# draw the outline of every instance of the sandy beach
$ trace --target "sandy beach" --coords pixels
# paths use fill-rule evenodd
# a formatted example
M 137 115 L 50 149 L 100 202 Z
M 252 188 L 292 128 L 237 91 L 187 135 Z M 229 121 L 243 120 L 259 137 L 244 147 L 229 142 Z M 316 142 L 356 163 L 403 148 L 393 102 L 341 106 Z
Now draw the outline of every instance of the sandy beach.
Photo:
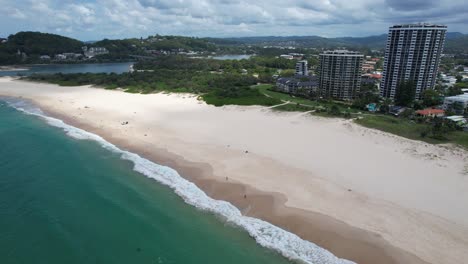
M 140 95 L 89 87 L 61 87 L 55 85 L 20 81 L 4 76 L 0 81 L 0 96 L 20 97 L 31 100 L 47 113 L 68 123 L 92 132 L 125 149 L 138 153 L 154 162 L 174 168 L 184 177 L 192 181 L 212 197 L 233 203 L 246 215 L 258 217 L 292 232 L 329 250 L 337 256 L 365 264 L 408 263 L 456 264 L 465 263 L 468 258 L 468 151 L 449 145 L 433 145 L 407 139 L 356 125 L 350 120 L 321 118 L 301 113 L 280 113 L 264 107 L 246 107 L 232 106 L 219 108 L 207 105 L 191 95 L 158 94 Z

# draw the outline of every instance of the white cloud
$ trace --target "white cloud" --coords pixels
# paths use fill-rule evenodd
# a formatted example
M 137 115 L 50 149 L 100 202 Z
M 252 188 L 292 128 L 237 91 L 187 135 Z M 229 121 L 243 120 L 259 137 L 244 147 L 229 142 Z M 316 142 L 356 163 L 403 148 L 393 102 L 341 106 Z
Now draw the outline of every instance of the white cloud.
M 466 15 L 468 8 L 464 0 L 439 1 L 431 0 L 352 0 L 257 0 L 253 1 L 243 0 L 85 0 L 81 1 L 63 0 L 0 0 L 0 15 L 0 32 L 13 32 L 19 30 L 33 30 L 59 32 L 83 39 L 99 39 L 105 37 L 114 38 L 144 36 L 157 33 L 164 34 L 176 34 L 200 36 L 288 35 L 325 35 L 330 36 L 382 34 L 386 32 L 389 25 L 397 23 L 422 22 L 447 23 L 450 31 L 467 31 L 468 19 Z M 20 20 L 24 23 L 11 29 L 4 25 L 12 25 L 11 20 Z

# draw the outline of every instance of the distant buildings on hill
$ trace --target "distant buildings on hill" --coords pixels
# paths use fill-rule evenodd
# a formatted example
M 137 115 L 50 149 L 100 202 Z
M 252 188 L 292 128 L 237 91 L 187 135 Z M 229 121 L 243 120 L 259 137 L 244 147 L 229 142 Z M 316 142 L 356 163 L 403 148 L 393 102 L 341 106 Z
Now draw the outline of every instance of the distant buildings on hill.
M 283 54 L 279 56 L 281 58 L 293 60 L 291 59 L 303 59 L 304 55 L 305 54 L 297 53 L 289 53 L 287 54 Z
M 110 52 L 104 47 L 92 47 L 88 48 L 87 46 L 82 47 L 82 49 L 85 57 L 90 58 L 100 55 L 108 54 Z
M 383 76 L 380 88 L 380 93 L 382 97 L 394 99 L 400 86 L 405 82 L 413 82 L 415 91 L 415 99 L 420 99 L 424 90 L 429 89 L 434 89 L 437 73 L 446 35 L 447 27 L 442 25 L 426 24 L 403 24 L 390 27 L 386 46 L 385 57 L 383 68 Z
M 94 57 L 99 55 L 108 54 L 109 52 L 106 48 L 102 47 L 93 47 L 87 48 L 89 47 L 85 46 L 83 48 L 82 46 L 83 53 L 73 53 L 71 52 L 56 54 L 52 56 L 48 55 L 41 55 L 39 58 L 44 61 L 48 61 L 52 60 L 57 61 L 77 61 L 85 59 L 89 59 L 94 58 Z

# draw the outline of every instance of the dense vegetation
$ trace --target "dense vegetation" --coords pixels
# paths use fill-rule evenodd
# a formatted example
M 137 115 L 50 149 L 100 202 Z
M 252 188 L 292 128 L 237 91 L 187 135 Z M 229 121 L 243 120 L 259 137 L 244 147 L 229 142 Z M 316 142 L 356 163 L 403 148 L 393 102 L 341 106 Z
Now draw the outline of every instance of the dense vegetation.
M 368 115 L 356 120 L 355 122 L 366 127 L 377 129 L 411 139 L 425 141 L 431 143 L 447 143 L 452 142 L 468 149 L 468 133 L 460 131 L 447 121 L 440 118 L 435 118 L 430 122 L 426 122 L 422 119 L 416 122 L 406 118 L 398 118 L 386 115 Z
M 216 45 L 210 42 L 206 39 L 197 38 L 193 37 L 171 36 L 161 36 L 157 35 L 148 37 L 149 43 L 148 48 L 160 50 L 182 49 L 186 50 L 199 51 L 216 51 L 217 47 Z
M 37 32 L 21 32 L 9 36 L 7 43 L 0 43 L 0 65 L 17 64 L 36 63 L 43 62 L 38 58 L 42 55 L 48 55 L 52 57 L 57 54 L 66 53 L 82 53 L 82 46 L 95 47 L 103 47 L 109 50 L 109 54 L 99 56 L 91 60 L 91 62 L 100 62 L 132 60 L 152 57 L 153 52 L 172 52 L 191 51 L 207 53 L 209 52 L 226 53 L 232 52 L 239 53 L 244 51 L 238 47 L 219 46 L 206 39 L 192 37 L 174 36 L 150 36 L 144 39 L 142 38 L 121 39 L 113 40 L 106 39 L 92 43 L 84 43 L 78 40 L 57 35 Z M 70 61 L 67 63 L 76 63 L 76 61 Z M 18 50 L 21 54 L 17 54 Z
M 0 45 L 0 64 L 4 65 L 7 64 L 13 64 L 36 61 L 42 55 L 49 55 L 51 56 L 55 54 L 67 52 L 82 52 L 81 48 L 84 44 L 80 41 L 58 35 L 35 32 L 20 32 L 14 35 L 10 35 L 7 42 Z M 16 53 L 19 51 L 28 55 L 25 57 Z
M 78 40 L 52 34 L 33 32 L 20 32 L 8 37 L 8 41 L 0 45 L 0 65 L 32 63 L 39 63 L 39 55 L 46 55 L 53 56 L 57 54 L 70 52 L 75 53 L 82 53 L 81 47 L 85 45 L 89 47 L 106 47 L 111 53 L 94 58 L 91 62 L 104 62 L 143 59 L 152 57 L 155 52 L 163 51 L 168 52 L 194 51 L 208 54 L 212 52 L 219 54 L 235 54 L 246 53 L 269 57 L 291 52 L 316 55 L 321 49 L 346 48 L 360 51 L 367 55 L 374 55 L 373 49 L 382 51 L 385 46 L 386 35 L 357 38 L 326 38 L 314 36 L 266 37 L 230 38 L 225 39 L 185 37 L 181 36 L 163 36 L 157 35 L 144 38 L 136 38 L 116 40 L 105 39 L 94 43 L 84 43 Z M 458 33 L 448 33 L 447 37 L 445 53 L 467 54 L 468 36 Z M 293 50 L 287 50 L 278 47 L 289 47 L 294 46 Z M 308 56 L 308 60 L 317 60 L 312 56 Z M 263 46 L 276 46 L 267 48 Z
M 92 84 L 104 87 L 108 89 L 122 88 L 128 92 L 141 93 L 148 93 L 165 91 L 170 92 L 185 92 L 199 94 L 208 104 L 221 105 L 229 104 L 246 105 L 258 104 L 263 105 L 274 105 L 281 101 L 265 96 L 251 86 L 256 84 L 259 80 L 251 75 L 241 74 L 238 70 L 244 66 L 249 66 L 247 61 L 221 61 L 205 59 L 192 59 L 181 56 L 164 56 L 157 60 L 141 62 L 134 67 L 138 70 L 132 73 L 114 74 L 94 74 L 88 73 L 41 75 L 33 75 L 28 78 L 35 81 L 45 81 L 67 86 Z M 264 71 L 269 69 L 263 67 L 259 67 Z M 251 65 L 251 69 L 256 69 L 257 67 Z
M 459 35 L 453 38 L 448 38 L 445 45 L 444 52 L 448 53 L 457 54 L 457 53 L 464 54 L 468 54 L 468 35 Z

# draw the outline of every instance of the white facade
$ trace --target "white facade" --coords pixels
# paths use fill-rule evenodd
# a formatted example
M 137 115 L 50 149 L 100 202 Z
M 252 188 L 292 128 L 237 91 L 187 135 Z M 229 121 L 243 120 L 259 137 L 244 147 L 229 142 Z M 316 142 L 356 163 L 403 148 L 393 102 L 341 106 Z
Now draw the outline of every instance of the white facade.
M 307 76 L 308 74 L 308 64 L 307 60 L 302 60 L 296 63 L 296 67 L 295 74 L 298 75 L 302 75 Z
M 84 55 L 89 58 L 100 55 L 107 54 L 110 52 L 105 48 L 103 47 L 92 47 L 88 49 L 86 46 L 82 48 L 84 52 Z
M 444 82 L 444 84 L 450 87 L 451 87 L 456 84 L 456 77 L 452 76 L 448 76 L 444 74 L 442 74 L 441 77 Z
M 453 105 L 456 103 L 458 103 L 462 105 L 464 110 L 462 111 L 456 111 L 456 114 L 463 114 L 463 113 L 468 111 L 468 94 L 464 94 L 460 95 L 447 97 L 444 99 L 444 103 L 443 107 L 445 111 L 446 110 L 452 109 L 453 111 Z

